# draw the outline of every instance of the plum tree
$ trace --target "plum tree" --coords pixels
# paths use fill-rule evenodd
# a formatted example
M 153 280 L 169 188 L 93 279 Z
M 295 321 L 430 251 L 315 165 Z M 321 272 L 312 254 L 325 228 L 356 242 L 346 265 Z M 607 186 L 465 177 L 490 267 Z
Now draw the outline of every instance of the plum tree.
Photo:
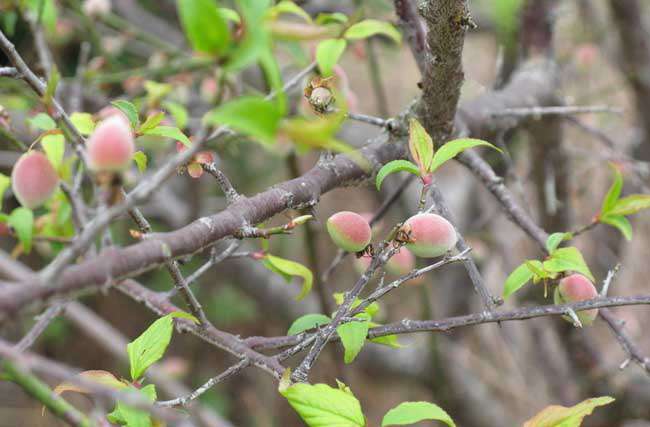
M 585 276 L 576 273 L 568 276 L 560 280 L 559 284 L 554 293 L 554 299 L 556 304 L 561 304 L 577 302 L 593 299 L 597 297 L 598 293 L 593 283 Z M 594 321 L 598 314 L 598 309 L 582 311 L 576 313 L 580 321 L 584 325 L 590 325 Z
M 89 166 L 94 172 L 115 172 L 123 170 L 130 165 L 135 150 L 133 133 L 128 122 L 121 115 L 112 115 L 98 125 L 87 142 L 87 147 Z
M 360 215 L 356 213 L 348 211 L 341 211 L 331 216 L 327 222 L 327 230 L 335 244 L 340 248 L 349 252 L 359 252 L 367 247 L 371 240 L 372 234 L 369 223 Z
M 423 213 L 412 216 L 406 221 L 402 227 L 403 231 L 409 234 L 410 242 L 406 246 L 418 257 L 430 258 L 443 255 L 454 247 L 457 241 L 457 235 L 452 224 L 444 218 L 436 214 L 427 213 Z
M 44 204 L 55 192 L 59 183 L 59 179 L 56 171 L 53 166 L 44 154 L 38 151 L 29 151 L 22 155 L 13 167 L 11 178 L 13 191 L 15 196 L 23 207 L 34 209 Z

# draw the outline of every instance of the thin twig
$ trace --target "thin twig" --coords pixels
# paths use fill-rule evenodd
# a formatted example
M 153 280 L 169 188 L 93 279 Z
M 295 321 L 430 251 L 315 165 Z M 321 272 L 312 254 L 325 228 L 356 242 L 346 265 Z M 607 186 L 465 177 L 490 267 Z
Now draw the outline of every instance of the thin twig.
M 37 317 L 37 321 L 16 345 L 16 349 L 19 351 L 24 351 L 31 347 L 34 343 L 42 334 L 52 321 L 58 317 L 62 313 L 65 308 L 65 303 L 57 302 Z
M 509 108 L 497 111 L 491 113 L 492 116 L 534 116 L 557 115 L 569 115 L 595 113 L 605 113 L 622 114 L 624 109 L 603 105 L 599 105 L 597 106 L 539 106 L 524 108 Z
M 215 178 L 226 198 L 227 203 L 231 204 L 237 201 L 241 197 L 235 189 L 228 178 L 221 170 L 217 168 L 215 162 L 207 164 L 202 164 L 203 170 L 207 172 Z
M 250 364 L 249 360 L 245 358 L 238 363 L 232 366 L 220 374 L 210 379 L 198 388 L 187 395 L 170 400 L 156 402 L 156 405 L 163 407 L 187 406 L 217 384 L 238 373 Z
M 292 379 L 297 382 L 305 382 L 315 362 L 330 338 L 335 332 L 344 317 L 349 316 L 352 309 L 352 305 L 355 300 L 363 290 L 377 269 L 383 266 L 399 249 L 387 244 L 383 250 L 376 256 L 372 260 L 370 265 L 357 281 L 351 290 L 345 294 L 344 300 L 340 305 L 336 313 L 331 322 L 320 331 L 308 354 L 296 369 L 292 375 Z

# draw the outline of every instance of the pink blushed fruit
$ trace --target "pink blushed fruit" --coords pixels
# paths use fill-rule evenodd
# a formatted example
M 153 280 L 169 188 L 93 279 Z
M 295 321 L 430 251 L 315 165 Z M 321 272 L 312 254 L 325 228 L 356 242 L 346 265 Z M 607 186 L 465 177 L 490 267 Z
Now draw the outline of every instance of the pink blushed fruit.
M 335 214 L 330 217 L 327 222 L 327 230 L 335 244 L 340 248 L 349 252 L 359 252 L 366 248 L 370 242 L 372 233 L 368 222 L 360 215 L 356 213 L 347 211 L 343 211 Z
M 57 172 L 44 154 L 37 151 L 29 151 L 21 156 L 13 168 L 11 177 L 13 193 L 22 206 L 31 209 L 37 208 L 43 204 L 53 195 L 57 188 L 59 181 Z
M 400 276 L 405 275 L 412 271 L 416 265 L 416 260 L 414 255 L 408 248 L 402 247 L 395 255 L 388 260 L 385 267 L 386 271 L 394 275 Z
M 126 169 L 130 164 L 135 150 L 133 133 L 128 122 L 118 115 L 113 115 L 99 124 L 87 142 L 88 159 L 92 170 L 96 172 L 114 172 Z
M 578 302 L 593 299 L 598 297 L 598 293 L 592 282 L 586 277 L 580 274 L 572 274 L 560 280 L 559 284 L 554 293 L 554 299 L 556 304 L 561 304 Z M 576 312 L 577 317 L 583 325 L 588 325 L 592 324 L 598 314 L 598 309 L 583 311 Z
M 407 246 L 417 257 L 431 258 L 441 256 L 453 248 L 457 241 L 457 236 L 454 228 L 451 223 L 439 215 L 428 213 L 414 215 L 406 221 L 401 228 L 409 234 L 411 242 Z

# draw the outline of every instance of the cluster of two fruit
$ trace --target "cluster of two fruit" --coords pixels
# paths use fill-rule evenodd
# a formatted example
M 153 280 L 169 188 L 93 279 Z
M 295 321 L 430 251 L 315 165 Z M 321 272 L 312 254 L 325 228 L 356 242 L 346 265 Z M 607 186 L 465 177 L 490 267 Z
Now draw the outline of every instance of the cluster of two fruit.
M 406 244 L 386 263 L 385 268 L 389 273 L 397 275 L 404 275 L 415 269 L 415 257 L 431 258 L 444 255 L 454 247 L 457 241 L 457 235 L 453 226 L 444 218 L 436 214 L 422 213 L 411 217 L 401 226 L 399 232 L 406 237 Z M 327 222 L 327 229 L 330 236 L 336 245 L 343 250 L 360 254 L 364 252 L 372 240 L 372 230 L 366 218 L 359 214 L 347 211 L 342 211 L 331 216 Z M 363 269 L 367 268 L 371 260 L 370 255 L 364 254 L 358 258 L 357 264 Z
M 120 112 L 100 123 L 86 143 L 86 149 L 89 168 L 95 173 L 116 173 L 127 168 L 132 160 L 135 149 L 133 133 L 129 124 Z M 43 205 L 55 192 L 59 184 L 59 177 L 57 172 L 46 156 L 41 151 L 31 150 L 21 156 L 13 167 L 11 179 L 13 193 L 22 206 L 33 209 Z

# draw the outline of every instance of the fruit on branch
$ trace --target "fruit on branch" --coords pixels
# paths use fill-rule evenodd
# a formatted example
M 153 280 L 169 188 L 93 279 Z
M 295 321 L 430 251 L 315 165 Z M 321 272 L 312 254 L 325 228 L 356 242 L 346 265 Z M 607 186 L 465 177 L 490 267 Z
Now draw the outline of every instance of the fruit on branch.
M 441 256 L 453 248 L 457 241 L 457 235 L 452 224 L 444 218 L 436 214 L 427 213 L 423 213 L 412 216 L 404 223 L 400 230 L 406 234 L 408 243 L 407 246 L 417 257 L 431 258 Z
M 56 170 L 44 154 L 38 151 L 29 151 L 20 157 L 13 168 L 11 177 L 13 193 L 23 207 L 34 209 L 42 205 L 53 195 L 57 188 L 59 183 L 59 179 Z
M 131 163 L 135 149 L 134 142 L 134 137 L 129 123 L 120 115 L 113 115 L 100 123 L 87 141 L 87 148 L 89 167 L 96 172 L 118 172 L 127 168 Z
M 322 113 L 327 111 L 329 107 L 333 102 L 334 98 L 331 90 L 325 87 L 318 87 L 313 90 L 309 98 L 309 102 L 315 110 Z
M 554 303 L 561 304 L 571 303 L 589 300 L 598 297 L 598 293 L 593 283 L 586 277 L 580 274 L 572 274 L 560 280 L 559 284 L 554 293 Z M 583 325 L 590 325 L 594 321 L 598 314 L 598 309 L 583 311 L 576 312 L 577 317 Z
M 370 226 L 367 220 L 360 215 L 356 213 L 348 211 L 341 211 L 331 216 L 327 222 L 327 230 L 335 244 L 340 248 L 349 252 L 359 252 L 365 249 L 371 241 L 372 234 Z
M 386 271 L 394 275 L 401 276 L 409 273 L 414 269 L 416 265 L 416 261 L 415 257 L 411 251 L 407 247 L 402 247 L 394 256 L 389 259 L 385 266 Z

